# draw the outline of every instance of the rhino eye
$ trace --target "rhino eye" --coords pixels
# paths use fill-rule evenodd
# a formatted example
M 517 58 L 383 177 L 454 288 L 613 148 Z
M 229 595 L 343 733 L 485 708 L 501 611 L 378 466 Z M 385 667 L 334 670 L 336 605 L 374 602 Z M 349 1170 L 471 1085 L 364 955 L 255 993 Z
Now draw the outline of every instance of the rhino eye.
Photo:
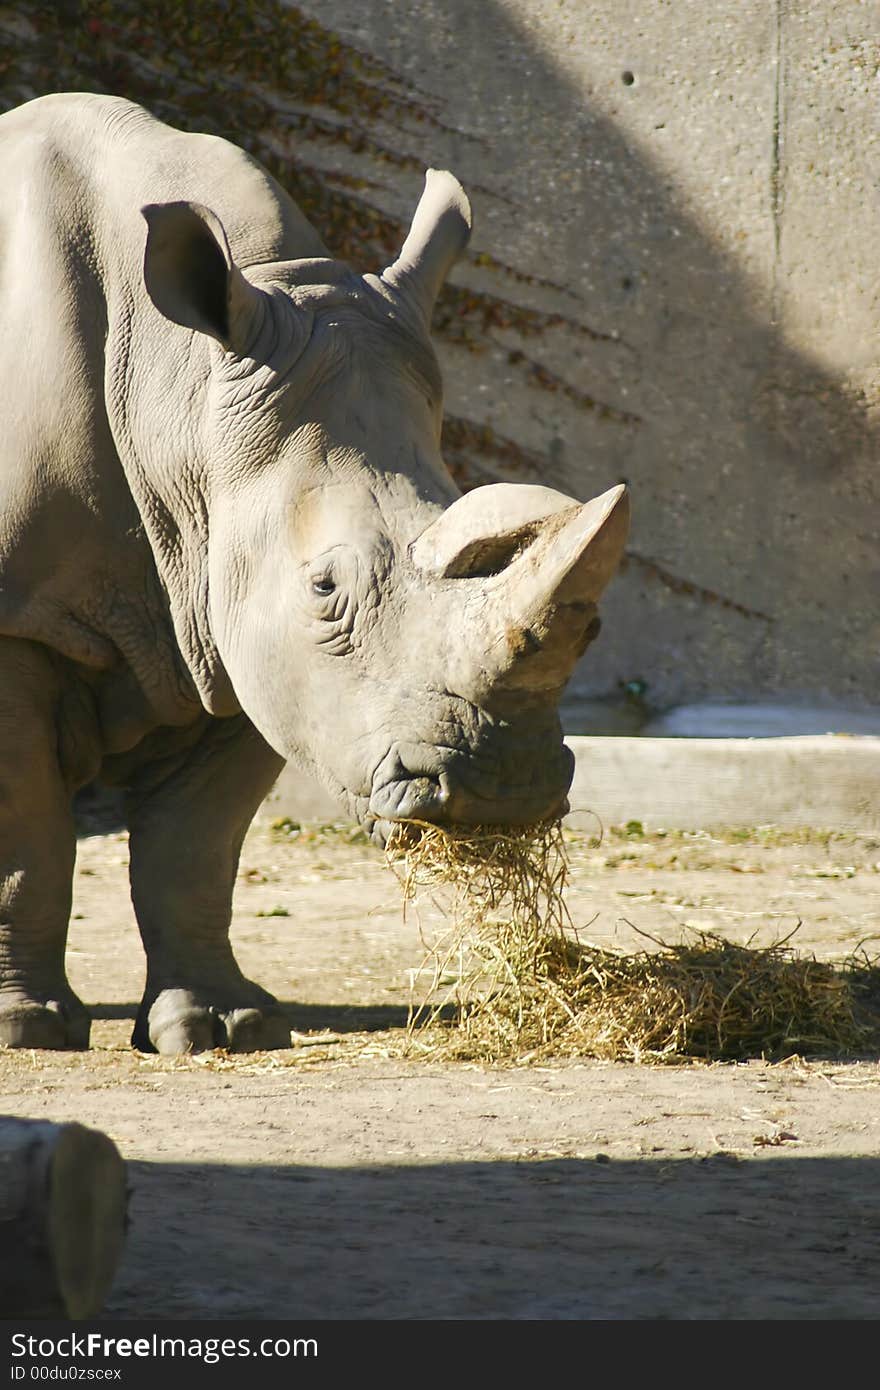
M 357 606 L 357 566 L 356 557 L 345 552 L 342 547 L 336 547 L 334 553 L 315 557 L 304 570 L 302 577 L 303 586 L 300 592 L 305 602 L 305 611 L 310 621 L 318 624 L 315 633 L 316 639 L 325 645 L 347 636 L 353 628 Z

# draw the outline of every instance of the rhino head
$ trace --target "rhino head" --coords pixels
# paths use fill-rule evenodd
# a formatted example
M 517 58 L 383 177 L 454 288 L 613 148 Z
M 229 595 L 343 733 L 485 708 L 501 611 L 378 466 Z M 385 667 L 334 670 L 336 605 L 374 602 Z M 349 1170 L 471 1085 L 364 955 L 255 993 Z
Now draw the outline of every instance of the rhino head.
M 144 276 L 147 292 L 159 313 L 201 336 L 210 348 L 197 433 L 208 480 L 202 489 L 207 518 L 206 603 L 215 669 L 199 676 L 208 708 L 224 681 L 270 746 L 318 776 L 382 843 L 396 820 L 511 824 L 536 822 L 563 810 L 573 768 L 556 713 L 559 697 L 579 657 L 598 630 L 597 602 L 620 560 L 628 526 L 626 489 L 618 486 L 585 504 L 542 486 L 495 484 L 461 495 L 441 460 L 441 379 L 428 334 L 437 291 L 470 236 L 470 209 L 461 187 L 450 174 L 432 171 L 398 260 L 379 275 L 357 276 L 346 264 L 322 258 L 237 267 L 220 219 L 205 207 L 181 203 L 149 206 Z

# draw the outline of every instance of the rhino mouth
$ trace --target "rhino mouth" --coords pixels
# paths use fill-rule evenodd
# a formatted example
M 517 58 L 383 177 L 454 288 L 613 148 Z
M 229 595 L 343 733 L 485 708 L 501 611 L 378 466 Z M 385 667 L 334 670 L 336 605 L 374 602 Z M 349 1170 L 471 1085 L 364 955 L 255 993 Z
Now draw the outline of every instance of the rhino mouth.
M 369 814 L 378 820 L 391 822 L 416 819 L 427 820 L 442 820 L 451 800 L 451 788 L 448 774 L 437 757 L 430 757 L 426 748 L 420 757 L 413 757 L 413 750 L 408 750 L 409 758 L 405 763 L 401 748 L 392 748 L 374 772 L 368 806 Z
M 396 822 L 420 820 L 450 825 L 528 825 L 566 814 L 569 808 L 567 796 L 574 770 L 573 754 L 561 742 L 541 759 L 515 760 L 502 767 L 495 759 L 464 754 L 455 750 L 394 746 L 376 769 L 365 816 L 372 839 L 385 844 Z

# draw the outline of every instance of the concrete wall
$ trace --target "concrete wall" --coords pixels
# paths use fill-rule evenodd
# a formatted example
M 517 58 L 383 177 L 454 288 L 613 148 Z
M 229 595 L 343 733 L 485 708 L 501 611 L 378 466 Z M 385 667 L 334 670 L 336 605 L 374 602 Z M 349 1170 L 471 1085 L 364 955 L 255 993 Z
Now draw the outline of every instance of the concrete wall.
M 395 0 L 309 0 L 301 9 L 382 61 L 437 118 L 364 117 L 363 129 L 423 162 L 450 166 L 470 189 L 476 213 L 475 257 L 458 268 L 457 284 L 536 313 L 534 330 L 524 334 L 488 317 L 475 347 L 442 346 L 450 414 L 489 429 L 453 437 L 452 461 L 471 478 L 536 476 L 584 497 L 624 477 L 632 483 L 635 517 L 628 566 L 607 597 L 604 632 L 577 675 L 567 725 L 589 730 L 630 684 L 619 727 L 638 726 L 646 706 L 663 707 L 712 695 L 880 706 L 880 536 L 877 361 L 878 91 L 878 4 L 834 0 L 435 0 L 404 6 Z M 376 163 L 380 185 L 363 196 L 403 220 L 418 193 L 418 172 Z M 316 147 L 315 158 L 346 168 L 339 151 Z M 368 171 L 368 155 L 347 155 L 350 170 Z

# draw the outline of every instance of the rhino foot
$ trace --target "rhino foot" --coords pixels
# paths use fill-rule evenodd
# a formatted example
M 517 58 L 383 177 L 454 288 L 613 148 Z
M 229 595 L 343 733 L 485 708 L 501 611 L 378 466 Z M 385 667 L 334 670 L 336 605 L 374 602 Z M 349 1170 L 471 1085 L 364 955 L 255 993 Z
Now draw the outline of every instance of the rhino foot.
M 71 992 L 61 1000 L 37 1000 L 19 997 L 0 1002 L 0 1045 L 12 1048 L 28 1048 L 58 1050 L 86 1050 L 89 1045 L 91 1019 L 85 1007 Z
M 132 1045 L 142 1051 L 169 1055 L 198 1052 L 219 1048 L 240 1052 L 285 1049 L 290 1046 L 290 1027 L 272 996 L 260 990 L 258 1003 L 226 1007 L 206 1003 L 191 991 L 184 989 L 167 989 L 160 993 L 148 1009 L 141 1007 L 132 1037 Z

